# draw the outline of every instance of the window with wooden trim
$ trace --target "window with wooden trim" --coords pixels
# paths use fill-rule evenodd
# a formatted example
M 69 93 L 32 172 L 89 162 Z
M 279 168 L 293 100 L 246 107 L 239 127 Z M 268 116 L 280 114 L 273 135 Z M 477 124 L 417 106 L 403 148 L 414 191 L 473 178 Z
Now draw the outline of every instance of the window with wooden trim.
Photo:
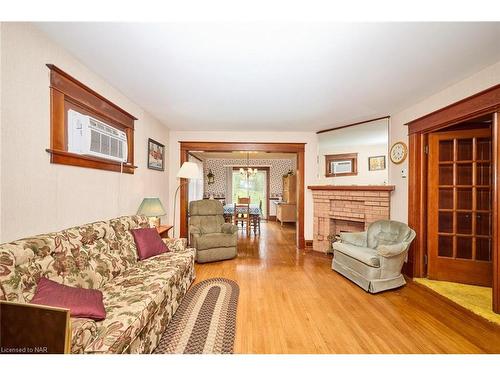
M 346 154 L 341 154 L 325 155 L 325 177 L 333 177 L 350 176 L 357 175 L 357 153 L 350 153 Z
M 50 125 L 50 149 L 46 149 L 51 155 L 50 159 L 51 163 L 61 164 L 120 172 L 133 174 L 135 169 L 134 162 L 134 122 L 138 119 L 52 64 L 46 64 L 50 71 Z

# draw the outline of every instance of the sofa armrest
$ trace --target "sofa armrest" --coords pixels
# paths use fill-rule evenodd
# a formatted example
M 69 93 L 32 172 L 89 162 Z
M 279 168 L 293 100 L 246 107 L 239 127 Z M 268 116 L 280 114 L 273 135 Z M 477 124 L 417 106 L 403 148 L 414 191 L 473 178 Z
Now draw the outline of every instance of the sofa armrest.
M 181 252 L 186 250 L 187 246 L 187 239 L 185 238 L 162 238 L 163 242 L 166 244 L 169 251 L 176 252 Z
M 396 243 L 398 244 L 388 245 L 379 245 L 376 250 L 377 250 L 378 255 L 387 258 L 397 256 L 405 252 L 408 246 L 404 243 Z
M 94 320 L 83 318 L 71 318 L 71 328 L 72 332 L 71 343 L 71 354 L 79 354 L 84 353 L 87 346 L 97 337 L 97 333 L 98 329 L 96 324 Z
M 224 233 L 229 234 L 233 234 L 237 232 L 238 231 L 238 227 L 236 225 L 229 223 L 224 223 L 221 228 L 221 232 Z
M 340 235 L 341 242 L 344 243 L 350 244 L 355 246 L 366 247 L 367 247 L 367 232 L 341 232 Z

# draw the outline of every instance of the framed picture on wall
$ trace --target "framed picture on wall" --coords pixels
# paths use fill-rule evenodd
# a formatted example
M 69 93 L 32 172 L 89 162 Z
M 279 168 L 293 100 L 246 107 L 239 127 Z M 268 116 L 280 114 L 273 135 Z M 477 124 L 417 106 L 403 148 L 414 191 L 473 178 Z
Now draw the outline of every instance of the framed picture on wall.
M 369 171 L 385 170 L 386 168 L 386 161 L 385 156 L 373 156 L 375 157 L 370 157 L 368 158 L 369 166 Z
M 165 155 L 165 146 L 162 144 L 149 138 L 148 141 L 148 168 L 161 171 L 164 171 Z

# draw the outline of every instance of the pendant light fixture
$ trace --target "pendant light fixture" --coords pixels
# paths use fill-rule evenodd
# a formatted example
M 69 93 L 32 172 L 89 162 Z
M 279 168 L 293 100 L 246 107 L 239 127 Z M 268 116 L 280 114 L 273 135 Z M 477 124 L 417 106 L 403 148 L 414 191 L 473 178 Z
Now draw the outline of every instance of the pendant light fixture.
M 245 169 L 241 167 L 239 170 L 239 172 L 242 178 L 248 179 L 256 175 L 258 171 L 257 168 L 251 168 L 249 164 L 249 154 L 247 151 L 247 168 Z

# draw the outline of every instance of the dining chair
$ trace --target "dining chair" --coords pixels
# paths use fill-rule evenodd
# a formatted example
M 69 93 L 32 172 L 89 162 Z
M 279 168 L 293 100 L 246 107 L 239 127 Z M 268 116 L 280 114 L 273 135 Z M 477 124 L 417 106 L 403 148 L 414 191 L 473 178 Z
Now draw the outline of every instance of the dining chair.
M 241 212 L 239 213 L 238 216 L 243 225 L 244 222 L 251 222 L 251 218 L 249 212 L 243 213 L 242 214 L 241 211 L 250 211 L 248 210 L 244 210 L 244 207 L 242 206 L 239 207 L 243 208 L 239 210 Z M 237 199 L 237 203 L 240 205 L 250 205 L 251 201 L 250 203 L 251 198 L 249 197 L 239 197 L 238 195 Z M 244 219 L 249 219 L 245 221 Z
M 234 203 L 234 224 L 237 225 L 241 222 L 242 229 L 245 225 L 246 227 L 247 234 L 249 234 L 251 223 L 250 207 L 249 203 L 244 204 L 238 203 Z
M 255 234 L 258 232 L 260 235 L 260 227 L 262 212 L 262 200 L 260 200 L 259 205 L 259 211 L 256 215 L 256 213 L 252 213 L 251 216 L 251 225 L 253 229 Z

